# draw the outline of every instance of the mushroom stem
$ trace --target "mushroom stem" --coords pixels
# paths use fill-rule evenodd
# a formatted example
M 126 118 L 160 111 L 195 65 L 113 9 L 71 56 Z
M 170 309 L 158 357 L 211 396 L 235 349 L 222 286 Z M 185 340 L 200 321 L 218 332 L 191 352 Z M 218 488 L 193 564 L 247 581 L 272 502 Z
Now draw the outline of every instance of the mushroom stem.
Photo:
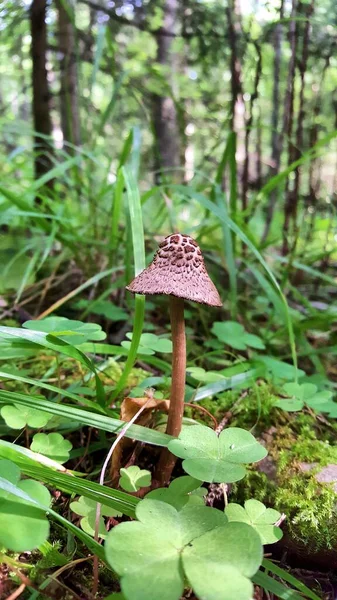
M 173 348 L 172 361 L 172 379 L 170 395 L 170 405 L 166 433 L 173 436 L 178 436 L 181 430 L 184 407 L 185 388 L 186 366 L 186 342 L 184 312 L 184 300 L 181 298 L 170 296 L 169 303 L 171 326 L 171 331 Z
M 175 437 L 178 436 L 181 430 L 184 407 L 185 388 L 186 366 L 186 343 L 184 313 L 184 299 L 173 296 L 169 296 L 169 303 L 171 326 L 171 331 L 173 348 L 172 361 L 172 379 L 170 395 L 170 405 L 166 433 Z M 165 485 L 168 483 L 177 458 L 165 448 L 162 451 L 156 471 L 155 478 L 160 485 Z

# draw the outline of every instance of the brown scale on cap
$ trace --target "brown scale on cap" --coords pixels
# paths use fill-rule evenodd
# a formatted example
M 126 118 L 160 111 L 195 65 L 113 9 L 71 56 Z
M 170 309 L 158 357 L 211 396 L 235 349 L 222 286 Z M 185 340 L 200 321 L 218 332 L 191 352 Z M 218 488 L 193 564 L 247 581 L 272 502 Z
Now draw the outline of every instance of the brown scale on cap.
M 160 244 L 157 252 L 151 264 L 136 277 L 127 287 L 129 291 L 140 294 L 159 295 L 157 294 L 171 295 L 211 306 L 223 306 L 217 290 L 207 272 L 202 255 L 197 243 L 190 236 L 179 234 L 172 234 L 164 239 Z

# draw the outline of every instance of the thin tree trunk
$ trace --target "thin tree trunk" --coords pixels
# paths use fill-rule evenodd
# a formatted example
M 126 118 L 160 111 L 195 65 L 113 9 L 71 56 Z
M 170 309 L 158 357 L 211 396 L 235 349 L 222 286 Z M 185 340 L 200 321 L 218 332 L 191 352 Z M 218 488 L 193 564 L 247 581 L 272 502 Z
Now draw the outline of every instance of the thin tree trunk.
M 60 95 L 61 123 L 64 141 L 77 146 L 81 144 L 79 107 L 78 84 L 75 36 L 71 15 L 74 14 L 73 8 L 71 0 L 57 0 L 58 14 L 58 37 L 59 51 L 61 55 L 60 68 Z
M 288 166 L 293 162 L 295 153 L 292 138 L 294 111 L 295 74 L 296 70 L 296 60 L 298 36 L 297 35 L 297 23 L 296 19 L 297 13 L 297 0 L 292 0 L 292 6 L 291 19 L 289 29 L 289 37 L 291 52 L 288 75 L 287 86 L 284 105 L 283 126 L 280 144 L 282 148 L 284 136 L 286 136 L 288 144 Z M 285 199 L 283 237 L 283 244 L 282 251 L 283 255 L 287 254 L 289 250 L 288 239 L 288 235 L 291 213 L 291 206 L 293 199 L 289 185 L 289 179 L 288 177 L 286 182 Z
M 280 167 L 281 155 L 282 149 L 281 142 L 282 144 L 281 136 L 279 132 L 280 96 L 280 74 L 282 55 L 281 51 L 282 41 L 282 20 L 284 16 L 284 0 L 281 0 L 279 15 L 280 22 L 277 23 L 274 34 L 274 66 L 273 89 L 273 94 L 272 98 L 273 106 L 271 124 L 271 148 L 272 146 L 270 177 L 274 177 L 278 174 Z M 277 196 L 277 190 L 273 189 L 269 198 L 266 210 L 266 218 L 265 227 L 261 241 L 264 242 L 268 236 L 274 212 Z
M 32 86 L 33 96 L 32 100 L 33 124 L 35 133 L 34 138 L 35 155 L 34 160 L 35 178 L 38 178 L 48 172 L 52 165 L 51 159 L 52 147 L 50 139 L 52 128 L 50 113 L 50 96 L 48 84 L 46 64 L 47 40 L 46 11 L 46 0 L 33 0 L 30 9 L 31 43 L 32 73 Z M 49 182 L 49 186 L 52 186 L 52 182 Z
M 246 122 L 245 143 L 245 155 L 242 180 L 242 208 L 244 212 L 247 208 L 247 199 L 249 180 L 249 143 L 253 120 L 253 114 L 254 104 L 258 97 L 258 88 L 262 70 L 262 56 L 260 47 L 256 42 L 254 44 L 257 55 L 257 60 L 254 84 L 254 88 L 250 98 L 249 107 L 249 116 Z
M 302 55 L 299 64 L 300 83 L 299 104 L 296 133 L 295 144 L 289 158 L 291 158 L 290 163 L 299 159 L 303 150 L 303 126 L 305 113 L 304 108 L 305 75 L 307 67 L 309 51 L 310 18 L 314 9 L 314 0 L 311 0 L 311 5 L 301 4 L 301 7 L 305 13 L 306 19 L 304 30 L 302 48 Z M 300 190 L 300 177 L 301 173 L 299 165 L 295 170 L 295 175 L 293 185 L 289 190 L 289 179 L 288 182 L 288 193 L 286 197 L 285 214 L 285 220 L 283 234 L 283 256 L 289 252 L 289 242 L 290 224 L 292 224 L 293 246 L 293 250 L 295 249 L 298 235 L 297 218 Z
M 230 127 L 237 135 L 237 156 L 242 162 L 245 154 L 244 147 L 244 138 L 243 138 L 245 114 L 245 107 L 243 97 L 242 74 L 242 68 L 238 45 L 241 34 L 242 36 L 241 16 L 239 0 L 228 0 L 226 11 L 228 23 L 228 34 L 231 52 L 230 59 L 231 83 Z
M 157 171 L 163 170 L 165 176 L 168 170 L 179 167 L 181 154 L 180 149 L 180 141 L 178 117 L 174 99 L 174 69 L 176 61 L 172 46 L 173 46 L 177 23 L 178 0 L 164 0 L 163 9 L 164 14 L 163 19 L 163 26 L 158 31 L 156 35 L 157 47 L 157 62 L 168 71 L 169 69 L 169 75 L 165 76 L 168 93 L 163 95 L 157 94 L 153 94 L 153 123 L 156 140 L 155 149 L 155 167 Z M 168 174 L 177 178 L 177 174 L 173 172 Z M 168 31 L 170 35 L 166 35 Z

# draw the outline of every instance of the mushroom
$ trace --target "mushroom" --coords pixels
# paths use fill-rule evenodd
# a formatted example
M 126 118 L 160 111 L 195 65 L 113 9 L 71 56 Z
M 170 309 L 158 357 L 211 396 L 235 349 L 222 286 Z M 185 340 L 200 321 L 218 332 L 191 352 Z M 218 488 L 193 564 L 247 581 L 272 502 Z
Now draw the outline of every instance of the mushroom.
M 217 290 L 207 272 L 202 255 L 197 243 L 189 236 L 178 233 L 167 236 L 159 245 L 159 248 L 151 264 L 136 277 L 126 288 L 133 293 L 145 295 L 168 295 L 173 349 L 172 362 L 172 380 L 170 394 L 170 405 L 166 432 L 170 435 L 177 437 L 181 430 L 184 407 L 186 364 L 186 343 L 184 313 L 184 299 L 212 306 L 223 306 Z M 157 478 L 162 485 L 168 483 L 176 458 L 165 448 L 162 452 L 157 469 Z

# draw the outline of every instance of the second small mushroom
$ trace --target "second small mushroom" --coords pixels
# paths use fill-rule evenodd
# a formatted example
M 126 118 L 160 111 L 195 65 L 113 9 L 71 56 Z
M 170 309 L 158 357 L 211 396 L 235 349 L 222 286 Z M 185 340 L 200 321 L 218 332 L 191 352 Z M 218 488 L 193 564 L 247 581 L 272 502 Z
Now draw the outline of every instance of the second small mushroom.
M 184 299 L 216 307 L 222 306 L 218 291 L 208 275 L 200 249 L 197 243 L 189 236 L 178 233 L 166 237 L 161 244 L 151 264 L 144 270 L 125 288 L 133 293 L 149 295 L 168 295 L 173 349 L 172 358 L 172 380 L 170 394 L 170 405 L 166 432 L 170 435 L 177 437 L 181 430 L 184 408 L 186 368 L 186 342 L 184 312 Z M 155 476 L 160 485 L 168 484 L 176 459 L 168 450 L 163 449 Z

